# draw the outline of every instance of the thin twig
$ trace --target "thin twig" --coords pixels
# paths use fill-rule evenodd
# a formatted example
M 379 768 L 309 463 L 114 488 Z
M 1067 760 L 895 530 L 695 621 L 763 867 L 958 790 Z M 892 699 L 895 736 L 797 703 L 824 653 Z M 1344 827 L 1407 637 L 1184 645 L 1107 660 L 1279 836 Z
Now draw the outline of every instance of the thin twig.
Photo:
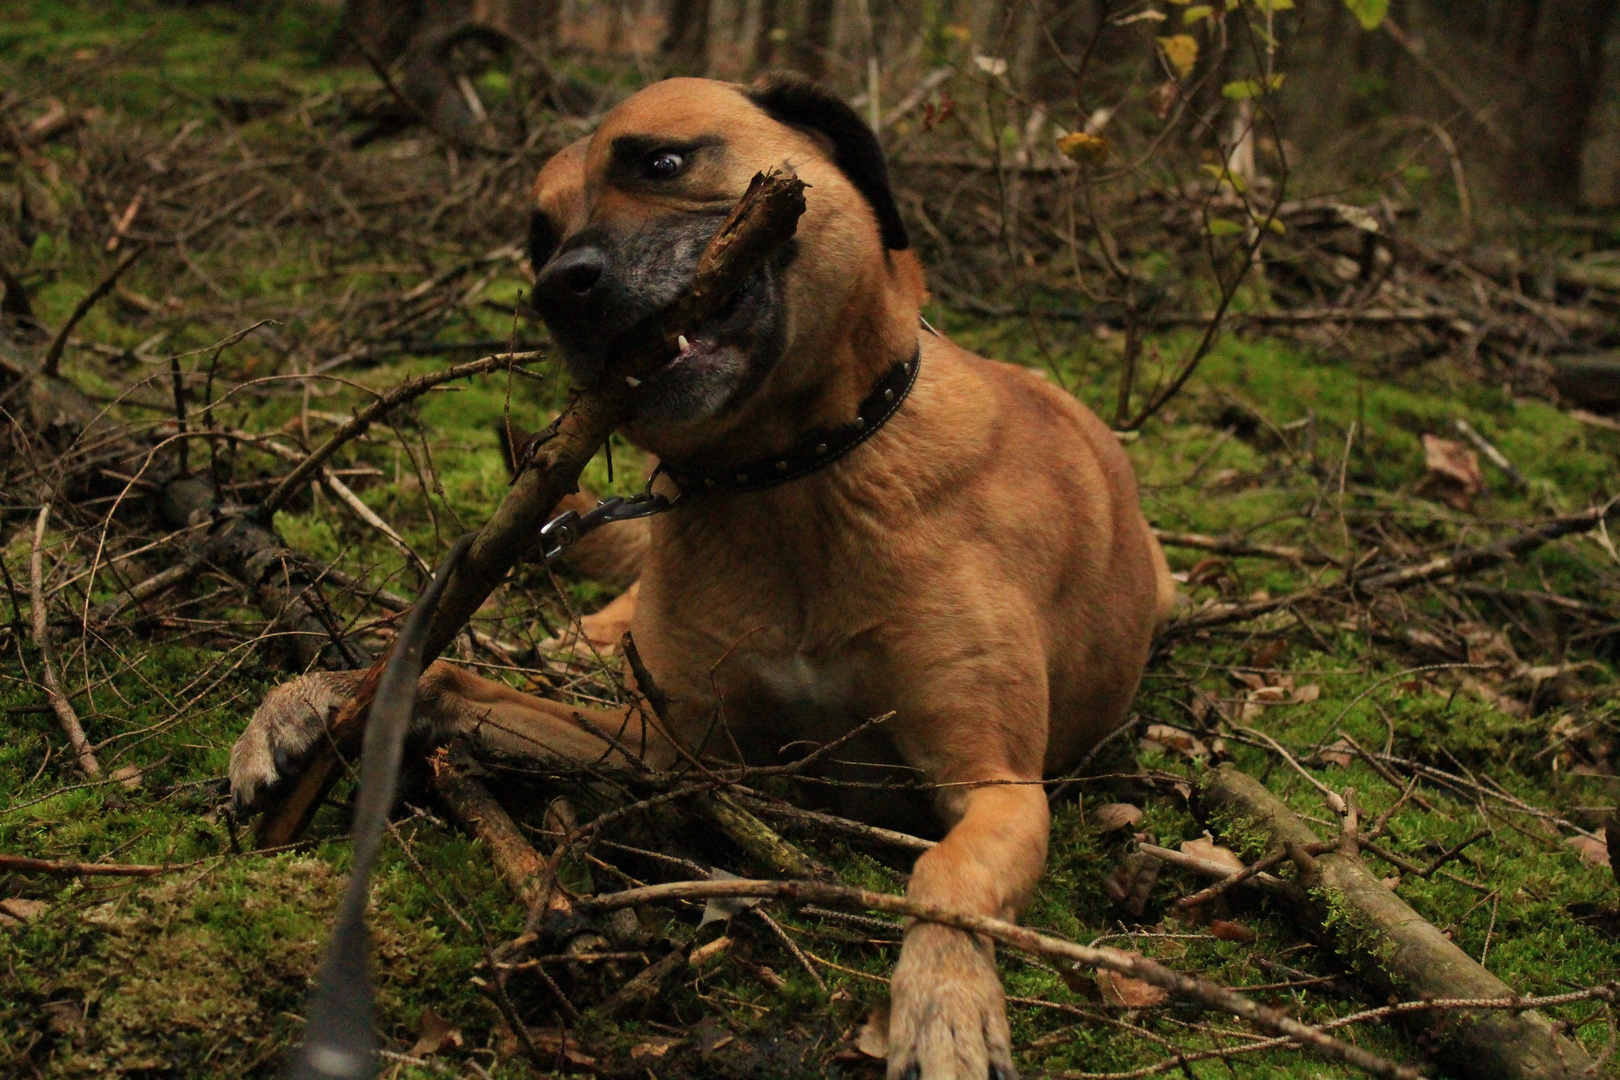
M 92 778 L 99 776 L 101 770 L 77 715 L 58 681 L 53 649 L 50 642 L 46 604 L 43 592 L 43 541 L 52 505 L 47 502 L 41 509 L 37 519 L 30 559 L 30 599 L 33 639 L 40 654 L 42 677 L 50 704 L 67 736 L 82 771 Z
M 1379 1077 L 1420 1080 L 1423 1073 L 1334 1038 L 1277 1010 L 1254 1002 L 1228 988 L 1169 969 L 1141 955 L 1107 947 L 1091 947 L 1053 938 L 998 918 L 955 912 L 892 894 L 809 881 L 738 880 L 682 881 L 644 887 L 593 898 L 580 904 L 582 912 L 603 913 L 644 904 L 729 897 L 751 897 L 881 911 L 983 935 L 1023 951 L 1115 971 L 1241 1018 L 1261 1029 L 1286 1036 L 1326 1058 L 1351 1065 Z

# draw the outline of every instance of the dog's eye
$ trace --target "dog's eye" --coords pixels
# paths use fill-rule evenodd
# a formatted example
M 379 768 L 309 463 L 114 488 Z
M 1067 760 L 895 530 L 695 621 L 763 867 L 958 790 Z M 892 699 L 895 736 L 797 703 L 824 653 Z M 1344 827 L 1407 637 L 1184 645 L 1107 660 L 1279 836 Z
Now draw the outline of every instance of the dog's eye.
M 673 152 L 665 151 L 654 154 L 647 163 L 648 174 L 655 179 L 667 179 L 671 178 L 680 172 L 685 163 L 684 157 L 680 154 Z

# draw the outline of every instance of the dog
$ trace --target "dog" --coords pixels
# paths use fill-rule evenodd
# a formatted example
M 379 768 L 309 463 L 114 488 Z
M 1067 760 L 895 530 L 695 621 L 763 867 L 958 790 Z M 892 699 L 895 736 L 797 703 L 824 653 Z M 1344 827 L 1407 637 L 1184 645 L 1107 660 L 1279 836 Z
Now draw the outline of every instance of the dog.
M 421 678 L 416 723 L 424 740 L 470 737 L 502 752 L 598 761 L 641 747 L 654 766 L 670 767 L 684 751 L 772 764 L 843 736 L 869 718 L 893 713 L 839 750 L 832 772 L 864 783 L 828 789 L 843 811 L 882 824 L 930 815 L 942 840 L 917 860 L 906 891 L 917 902 L 1016 920 L 1043 874 L 1050 819 L 1042 780 L 1070 768 L 1123 723 L 1175 587 L 1139 504 L 1134 473 L 1113 432 L 1078 401 L 1031 372 L 969 354 L 920 322 L 926 288 L 873 131 L 840 99 L 799 77 L 768 76 L 749 86 L 689 78 L 655 83 L 614 108 L 594 134 L 560 151 L 536 177 L 529 254 L 538 273 L 533 296 L 575 381 L 587 385 L 680 294 L 708 240 L 758 170 L 789 169 L 810 186 L 796 237 L 747 283 L 719 317 L 685 332 L 679 354 L 636 386 L 626 436 L 661 462 L 653 487 L 679 502 L 649 521 L 636 590 L 614 602 L 613 620 L 631 625 L 647 670 L 670 700 L 671 733 L 631 709 L 588 711 L 522 693 L 441 661 Z M 933 923 L 909 925 L 891 983 L 888 1077 L 957 1080 L 1015 1077 L 1004 999 L 990 942 Z M 232 750 L 232 789 L 245 805 L 293 772 L 359 676 L 316 672 L 271 691 Z M 895 794 L 895 777 L 913 780 L 911 803 Z

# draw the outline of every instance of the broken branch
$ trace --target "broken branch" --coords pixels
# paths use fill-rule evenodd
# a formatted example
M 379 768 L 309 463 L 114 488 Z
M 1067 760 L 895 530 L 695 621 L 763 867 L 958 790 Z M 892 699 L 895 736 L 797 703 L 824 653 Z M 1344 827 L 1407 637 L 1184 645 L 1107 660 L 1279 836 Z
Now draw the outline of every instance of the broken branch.
M 1337 950 L 1369 979 L 1406 998 L 1517 999 L 1516 991 L 1487 971 L 1382 884 L 1361 859 L 1352 853 L 1328 850 L 1313 859 L 1312 903 L 1295 907 L 1332 941 Z M 1496 1080 L 1539 1080 L 1590 1075 L 1594 1067 L 1581 1046 L 1561 1036 L 1545 1015 L 1532 1011 L 1519 1013 L 1454 1011 L 1435 1017 L 1433 1030 L 1466 1074 Z M 1305 852 L 1321 841 L 1306 823 L 1255 779 L 1226 764 L 1208 772 L 1199 789 L 1195 809 L 1201 818 L 1218 828 L 1240 823 L 1264 831 L 1268 844 Z

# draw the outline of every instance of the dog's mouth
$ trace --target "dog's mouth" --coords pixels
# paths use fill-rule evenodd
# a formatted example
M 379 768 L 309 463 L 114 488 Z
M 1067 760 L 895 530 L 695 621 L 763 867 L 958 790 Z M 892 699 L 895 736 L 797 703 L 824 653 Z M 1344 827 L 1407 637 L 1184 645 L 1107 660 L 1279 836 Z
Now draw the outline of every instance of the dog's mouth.
M 643 379 L 629 379 L 638 414 L 645 420 L 691 418 L 697 415 L 713 415 L 751 391 L 763 377 L 780 349 L 780 329 L 771 274 L 763 272 L 754 275 L 715 315 L 681 332 L 676 339 L 677 351 Z

